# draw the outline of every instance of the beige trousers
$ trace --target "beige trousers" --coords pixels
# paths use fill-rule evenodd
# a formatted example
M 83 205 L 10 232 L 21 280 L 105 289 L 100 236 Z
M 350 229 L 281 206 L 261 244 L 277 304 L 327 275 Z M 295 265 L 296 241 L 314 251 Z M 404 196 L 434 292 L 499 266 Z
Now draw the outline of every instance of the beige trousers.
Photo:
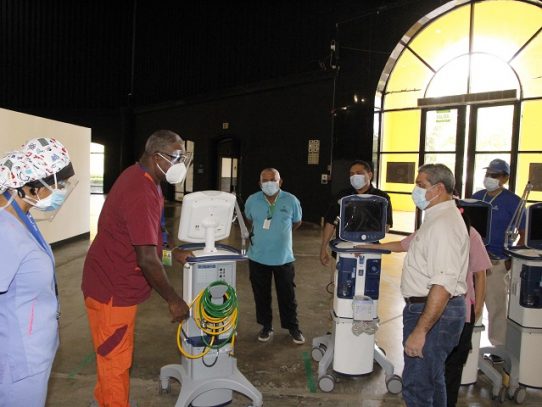
M 485 303 L 488 313 L 488 338 L 493 346 L 504 345 L 506 336 L 508 295 L 509 281 L 505 264 L 505 260 L 492 260 L 493 266 L 487 270 L 486 285 L 486 292 Z

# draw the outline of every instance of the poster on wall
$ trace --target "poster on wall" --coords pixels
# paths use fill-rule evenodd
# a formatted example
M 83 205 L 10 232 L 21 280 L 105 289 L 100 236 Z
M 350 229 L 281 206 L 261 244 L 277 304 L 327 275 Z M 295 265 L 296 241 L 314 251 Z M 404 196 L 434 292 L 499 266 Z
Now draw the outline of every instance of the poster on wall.
M 533 191 L 542 191 L 542 163 L 530 163 L 529 168 L 529 180 L 533 186 Z
M 308 145 L 308 157 L 307 164 L 312 165 L 318 165 L 319 163 L 320 140 L 314 139 L 316 140 L 309 140 Z
M 386 170 L 386 183 L 396 183 L 413 184 L 415 180 L 415 175 L 416 171 L 415 162 L 388 162 Z

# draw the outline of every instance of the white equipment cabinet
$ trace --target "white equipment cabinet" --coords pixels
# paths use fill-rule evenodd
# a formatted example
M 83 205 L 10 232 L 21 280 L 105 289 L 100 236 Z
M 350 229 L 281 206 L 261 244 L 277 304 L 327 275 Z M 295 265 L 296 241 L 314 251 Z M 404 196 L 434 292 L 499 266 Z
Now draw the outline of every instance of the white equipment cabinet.
M 359 243 L 373 242 L 384 237 L 385 233 L 387 201 L 381 197 L 370 195 L 353 195 L 340 199 L 341 210 L 339 236 L 343 239 L 330 242 L 330 249 L 338 254 L 334 276 L 333 308 L 330 312 L 333 320 L 332 332 L 313 339 L 312 358 L 318 362 L 318 387 L 326 393 L 334 389 L 337 374 L 356 376 L 372 373 L 374 360 L 385 370 L 387 390 L 395 395 L 402 391 L 402 379 L 394 373 L 394 367 L 382 350 L 374 343 L 379 320 L 377 315 L 382 254 L 391 252 L 384 250 L 377 250 L 354 246 Z

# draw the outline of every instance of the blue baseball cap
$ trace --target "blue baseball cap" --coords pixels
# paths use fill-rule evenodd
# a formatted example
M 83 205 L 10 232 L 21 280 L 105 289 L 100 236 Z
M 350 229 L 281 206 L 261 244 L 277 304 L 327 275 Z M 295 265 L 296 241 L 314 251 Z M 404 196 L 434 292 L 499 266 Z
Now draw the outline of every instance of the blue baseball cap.
M 495 159 L 490 162 L 490 163 L 488 167 L 484 167 L 487 171 L 487 172 L 495 174 L 502 173 L 509 175 L 510 173 L 510 168 L 509 164 L 505 161 L 501 159 Z

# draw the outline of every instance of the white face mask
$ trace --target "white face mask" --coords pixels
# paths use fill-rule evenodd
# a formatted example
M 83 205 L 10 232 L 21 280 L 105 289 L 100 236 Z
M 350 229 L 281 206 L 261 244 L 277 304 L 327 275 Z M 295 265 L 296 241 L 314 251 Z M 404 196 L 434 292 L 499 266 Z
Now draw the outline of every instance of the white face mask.
M 500 185 L 499 184 L 499 180 L 494 178 L 489 177 L 485 177 L 483 181 L 483 184 L 487 191 L 492 192 L 498 189 Z
M 265 195 L 269 196 L 273 196 L 274 195 L 278 192 L 280 188 L 279 183 L 278 181 L 266 181 L 268 182 L 264 182 L 261 184 L 261 188 Z
M 426 193 L 434 187 L 436 185 L 433 185 L 433 186 L 427 189 L 422 188 L 418 186 L 415 186 L 412 192 L 412 199 L 416 206 L 421 210 L 425 210 L 433 199 L 434 199 L 439 196 L 438 195 L 434 197 L 429 200 L 426 199 Z
M 350 177 L 350 182 L 352 187 L 357 190 L 361 189 L 366 186 L 367 182 L 365 175 L 361 174 L 355 174 L 351 176 Z
M 180 163 L 172 165 L 165 174 L 166 178 L 166 181 L 171 184 L 175 184 L 180 183 L 185 179 L 187 173 L 187 169 L 184 163 Z
M 176 184 L 181 183 L 185 179 L 187 172 L 187 165 L 185 162 L 181 162 L 173 164 L 172 161 L 165 157 L 161 153 L 157 153 L 164 159 L 172 164 L 167 171 L 163 170 L 157 162 L 156 164 L 159 169 L 165 176 L 168 183 L 172 184 Z M 185 159 L 189 164 L 190 158 L 191 157 L 187 155 Z

